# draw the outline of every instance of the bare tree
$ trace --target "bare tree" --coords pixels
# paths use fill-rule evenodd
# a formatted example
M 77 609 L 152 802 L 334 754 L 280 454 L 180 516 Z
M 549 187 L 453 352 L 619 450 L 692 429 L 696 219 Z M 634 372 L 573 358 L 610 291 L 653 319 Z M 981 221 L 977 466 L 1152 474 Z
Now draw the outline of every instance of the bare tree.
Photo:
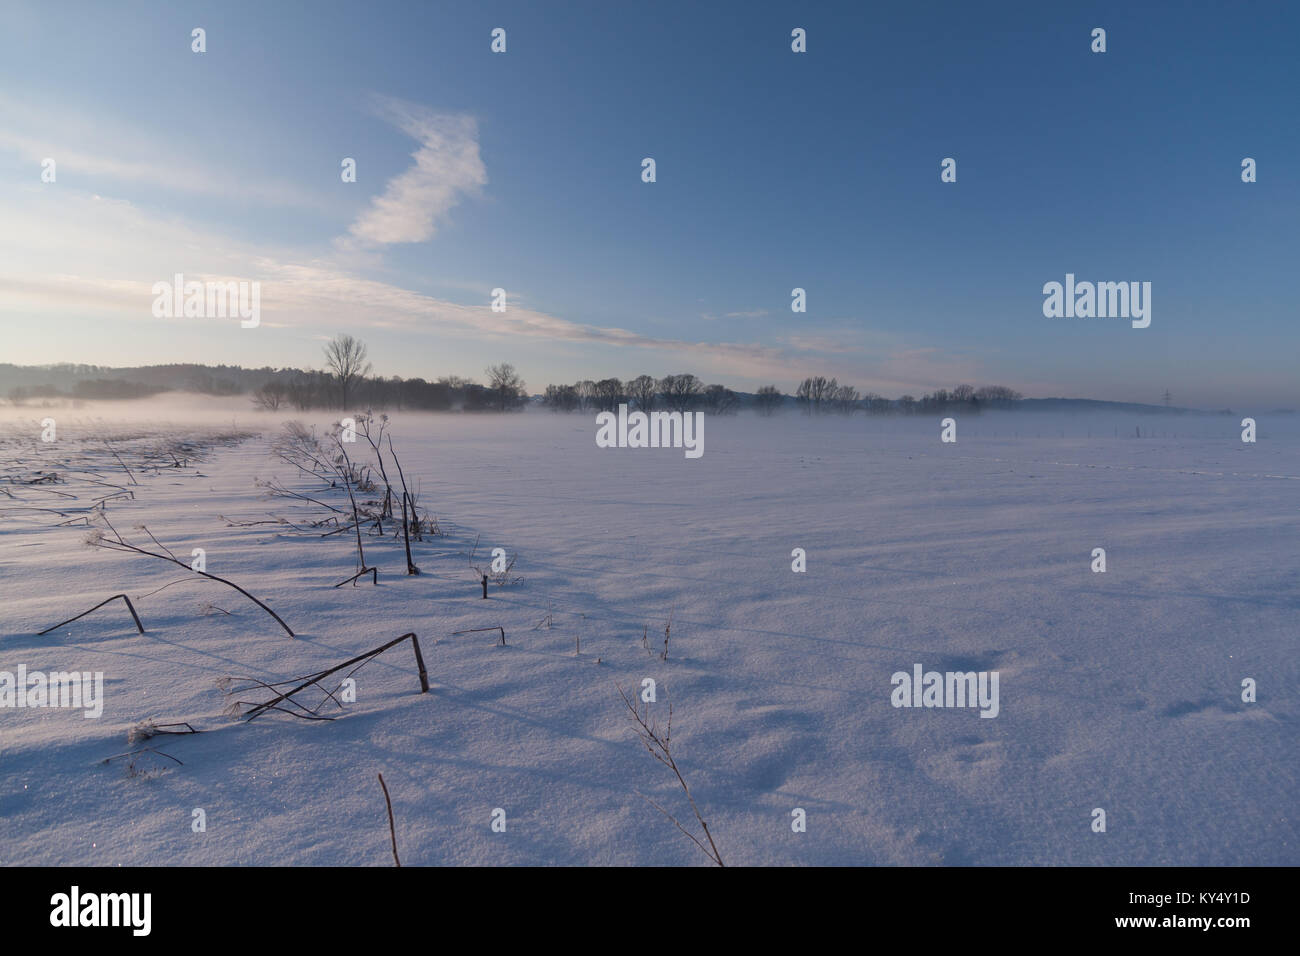
M 576 409 L 580 404 L 579 395 L 574 385 L 548 385 L 544 394 L 542 403 L 554 411 L 561 411 L 570 412 Z
M 812 378 L 806 378 L 796 387 L 795 398 L 797 404 L 805 414 L 811 414 L 812 409 L 811 402 L 811 398 Z
M 642 374 L 628 382 L 626 388 L 629 397 L 636 402 L 638 409 L 647 413 L 653 410 L 659 394 L 659 385 L 652 376 Z
M 485 369 L 489 382 L 489 388 L 493 394 L 493 403 L 498 410 L 504 411 L 521 406 L 526 396 L 525 383 L 510 363 L 502 363 Z
M 328 369 L 332 372 L 338 382 L 341 394 L 341 406 L 346 413 L 349 394 L 360 380 L 370 373 L 371 365 L 367 360 L 367 348 L 361 341 L 347 334 L 338 334 L 324 349 Z
M 838 388 L 838 384 L 835 378 L 827 380 L 824 376 L 813 377 L 812 386 L 812 393 L 813 403 L 816 411 L 820 412 L 823 405 L 829 405 L 833 396 Z
M 804 378 L 796 392 L 796 399 L 803 408 L 806 414 L 816 414 L 821 412 L 825 403 L 831 399 L 838 385 L 834 379 L 828 379 L 823 376 Z
M 760 414 L 766 416 L 772 415 L 780 405 L 784 397 L 780 391 L 773 385 L 767 385 L 759 388 L 755 396 L 755 406 Z
M 693 374 L 666 375 L 659 385 L 667 406 L 674 411 L 683 412 L 688 411 L 695 403 L 703 388 L 703 383 Z
M 703 393 L 703 399 L 706 407 L 712 414 L 733 414 L 739 398 L 734 391 L 720 384 L 714 384 L 706 387 Z
M 623 384 L 618 378 L 608 378 L 595 383 L 593 393 L 593 401 L 600 410 L 615 412 L 619 405 L 627 400 Z
M 288 401 L 288 389 L 284 384 L 272 381 L 265 384 L 253 393 L 253 404 L 257 407 L 270 411 L 277 410 Z
M 827 401 L 832 403 L 835 410 L 842 414 L 851 414 L 858 406 L 861 397 L 857 389 L 850 385 L 837 385 L 833 379 L 827 393 Z

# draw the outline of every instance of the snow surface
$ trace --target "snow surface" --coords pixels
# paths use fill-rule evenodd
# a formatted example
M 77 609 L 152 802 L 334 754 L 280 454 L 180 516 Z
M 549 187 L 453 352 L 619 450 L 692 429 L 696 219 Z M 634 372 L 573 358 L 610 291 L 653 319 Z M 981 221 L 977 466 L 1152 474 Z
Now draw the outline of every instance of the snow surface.
M 299 634 L 295 641 L 239 593 L 161 561 L 87 547 L 85 529 L 21 507 L 86 508 L 86 486 L 19 486 L 4 479 L 89 463 L 114 484 L 126 477 L 103 449 L 93 411 L 65 411 L 58 443 L 37 442 L 39 410 L 12 419 L 1 446 L 0 531 L 0 669 L 103 670 L 107 687 L 102 719 L 58 709 L 0 710 L 0 861 L 9 864 L 392 864 L 379 771 L 389 785 L 402 864 L 709 864 L 639 793 L 693 823 L 678 784 L 639 744 L 616 688 L 657 680 L 660 717 L 673 702 L 673 750 L 727 864 L 1300 864 L 1297 783 L 1300 429 L 1290 417 L 1261 415 L 1258 444 L 1240 442 L 1239 416 L 1151 418 L 1015 414 L 960 417 L 957 444 L 940 444 L 938 418 L 706 418 L 704 457 L 688 461 L 680 450 L 597 449 L 594 415 L 393 415 L 394 447 L 447 534 L 414 545 L 421 576 L 406 577 L 400 539 L 365 539 L 380 583 L 331 588 L 356 569 L 352 540 L 227 522 L 322 516 L 322 508 L 263 495 L 253 481 L 272 477 L 344 508 L 347 496 L 297 474 L 268 451 L 283 417 L 238 412 L 239 425 L 264 433 L 188 467 L 136 473 L 135 500 L 108 501 L 107 515 L 127 539 L 147 544 L 140 523 L 181 557 L 204 547 L 208 566 L 269 603 Z M 305 722 L 274 713 L 245 724 L 222 715 L 221 676 L 282 680 L 331 666 L 409 631 L 419 634 L 433 689 L 421 696 L 409 647 L 394 648 L 358 673 L 358 699 L 334 722 Z M 890 675 L 918 663 L 928 670 L 999 671 L 1000 711 L 892 708 Z M 517 556 L 514 581 L 482 598 L 467 557 L 477 537 L 479 561 L 495 546 Z M 190 423 L 110 427 L 128 466 L 159 436 L 207 430 Z M 133 597 L 148 632 L 139 636 L 119 602 L 41 638 L 34 633 L 123 590 Z M 128 730 L 142 720 L 188 721 L 203 733 L 127 744 Z M 102 762 L 138 746 L 156 746 L 184 765 L 151 754 Z M 671 614 L 668 661 L 643 648 L 643 632 L 656 653 Z M 489 632 L 452 636 L 455 630 L 502 625 L 507 647 Z M 1108 572 L 1090 571 L 1092 548 L 1106 548 Z M 807 573 L 790 571 L 794 547 L 807 549 Z M 1245 677 L 1258 681 L 1258 703 L 1240 701 Z M 807 810 L 807 833 L 791 832 L 794 807 Z M 1107 833 L 1091 832 L 1094 807 L 1107 810 Z M 192 809 L 205 809 L 207 832 L 191 832 Z M 506 810 L 506 833 L 491 831 L 493 808 Z

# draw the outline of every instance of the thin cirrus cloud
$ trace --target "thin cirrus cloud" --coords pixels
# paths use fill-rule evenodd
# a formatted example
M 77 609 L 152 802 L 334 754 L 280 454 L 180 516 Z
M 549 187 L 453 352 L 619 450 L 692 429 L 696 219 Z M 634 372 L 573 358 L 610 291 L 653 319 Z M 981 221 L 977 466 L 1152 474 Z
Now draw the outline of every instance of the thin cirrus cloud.
M 138 191 L 142 188 L 208 198 L 235 199 L 263 205 L 316 209 L 333 204 L 328 195 L 306 189 L 291 181 L 268 179 L 260 172 L 255 176 L 221 164 L 214 164 L 174 148 L 175 136 L 131 124 L 111 115 L 92 115 L 55 104 L 42 103 L 40 107 L 11 95 L 0 93 L 0 153 L 12 154 L 33 167 L 31 181 L 36 181 L 41 164 L 47 159 L 55 160 L 58 182 L 76 187 L 111 183 Z
M 350 226 L 349 235 L 364 242 L 384 245 L 427 241 L 433 237 L 451 209 L 464 197 L 476 193 L 487 181 L 486 169 L 480 155 L 476 120 L 471 116 L 435 112 L 419 105 L 384 96 L 375 100 L 375 112 L 418 142 L 420 147 L 412 154 L 414 165 L 388 181 L 383 193 L 375 198 Z

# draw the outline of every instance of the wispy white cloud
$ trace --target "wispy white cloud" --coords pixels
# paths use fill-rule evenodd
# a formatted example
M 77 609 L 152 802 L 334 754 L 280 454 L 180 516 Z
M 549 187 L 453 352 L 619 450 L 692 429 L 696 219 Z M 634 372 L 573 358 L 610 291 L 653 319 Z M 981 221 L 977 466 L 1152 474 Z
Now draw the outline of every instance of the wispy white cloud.
M 701 313 L 700 318 L 705 320 L 712 321 L 722 318 L 756 318 L 763 317 L 769 314 L 767 310 L 757 309 L 759 310 L 737 311 L 733 311 L 724 313 L 720 316 L 714 313 Z
M 412 155 L 415 164 L 388 182 L 383 193 L 373 199 L 371 205 L 360 214 L 348 231 L 353 237 L 366 242 L 381 244 L 422 242 L 432 238 L 450 210 L 465 196 L 474 193 L 487 182 L 487 173 L 480 156 L 476 121 L 470 116 L 437 113 L 419 105 L 392 98 L 382 98 L 376 101 L 376 112 L 421 144 Z
M 128 189 L 132 186 L 203 197 L 243 200 L 261 205 L 318 209 L 332 202 L 325 193 L 315 193 L 294 182 L 275 179 L 259 172 L 256 176 L 246 175 L 228 165 L 215 164 L 175 149 L 175 133 L 147 129 L 111 116 L 92 116 L 42 101 L 40 107 L 0 92 L 0 152 L 11 153 L 32 164 L 32 181 L 39 180 L 41 162 L 48 158 L 55 160 L 59 184 L 104 187 L 103 179 Z

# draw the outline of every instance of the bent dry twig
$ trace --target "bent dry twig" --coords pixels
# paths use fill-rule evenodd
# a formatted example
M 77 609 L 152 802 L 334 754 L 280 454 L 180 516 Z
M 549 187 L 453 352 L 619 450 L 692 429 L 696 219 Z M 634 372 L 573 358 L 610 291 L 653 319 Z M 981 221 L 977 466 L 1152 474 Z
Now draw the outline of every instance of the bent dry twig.
M 367 573 L 372 573 L 372 584 L 377 585 L 377 568 L 373 567 L 364 568 L 355 574 L 333 586 L 335 589 L 351 582 L 355 585 L 356 581 Z
M 132 485 L 138 485 L 138 483 L 129 469 L 118 454 L 112 447 L 108 440 L 104 438 L 104 444 L 126 473 Z
M 379 773 L 378 778 L 384 793 L 387 808 L 388 818 L 390 829 L 390 836 L 392 843 L 392 849 L 395 865 L 400 868 L 401 864 L 398 855 L 393 814 L 389 793 L 381 773 Z
M 127 734 L 127 743 L 134 743 L 146 740 L 159 735 L 181 735 L 196 734 L 201 733 L 186 721 L 159 723 L 150 718 L 142 721 L 132 726 Z M 184 730 L 176 730 L 169 728 L 184 727 Z
M 349 675 L 381 654 L 410 638 L 416 661 L 422 694 L 429 692 L 428 675 L 416 633 L 409 632 L 381 646 L 357 656 L 331 668 L 300 678 L 272 683 L 267 683 L 254 678 L 240 678 L 249 684 L 228 691 L 233 695 L 259 686 L 270 691 L 276 696 L 261 702 L 234 700 L 228 707 L 229 712 L 237 715 L 241 705 L 251 708 L 240 716 L 248 722 L 269 710 L 277 710 L 303 719 L 334 720 L 334 716 L 321 716 L 318 712 L 328 699 L 339 703 L 333 692 L 319 687 L 326 695 L 314 709 L 292 699 L 296 694 L 319 683 L 323 679 L 344 669 L 356 665 Z M 293 688 L 281 693 L 276 689 L 287 684 L 296 684 Z M 282 704 L 295 707 L 304 713 L 286 709 Z M 233 679 L 227 677 L 222 683 L 227 687 Z
M 148 550 L 134 545 L 122 538 L 105 515 L 98 515 L 112 532 L 113 538 L 105 538 L 101 531 L 94 533 L 89 541 L 91 545 L 111 550 L 135 553 L 168 561 L 199 575 L 222 583 L 242 594 L 269 614 L 286 632 L 292 638 L 295 634 L 279 615 L 263 602 L 238 585 L 224 578 L 192 567 L 170 553 L 164 554 Z M 144 528 L 145 532 L 153 538 L 148 529 Z M 158 544 L 165 550 L 165 546 Z
M 131 614 L 139 634 L 145 634 L 145 630 L 139 617 L 128 596 L 124 593 L 115 595 L 101 602 L 88 610 L 81 613 L 72 618 L 38 632 L 37 636 L 41 636 L 88 615 L 103 606 L 119 598 L 123 600 Z
M 501 637 L 501 641 L 499 646 L 506 646 L 506 638 L 504 628 L 500 626 L 492 626 L 490 627 L 467 629 L 451 633 L 455 636 L 467 633 L 486 632 L 486 631 L 499 630 Z
M 101 763 L 107 764 L 112 760 L 148 752 L 157 754 L 160 756 L 166 757 L 179 765 L 183 765 L 183 762 L 171 755 L 154 748 L 146 747 L 114 755 L 103 759 Z

